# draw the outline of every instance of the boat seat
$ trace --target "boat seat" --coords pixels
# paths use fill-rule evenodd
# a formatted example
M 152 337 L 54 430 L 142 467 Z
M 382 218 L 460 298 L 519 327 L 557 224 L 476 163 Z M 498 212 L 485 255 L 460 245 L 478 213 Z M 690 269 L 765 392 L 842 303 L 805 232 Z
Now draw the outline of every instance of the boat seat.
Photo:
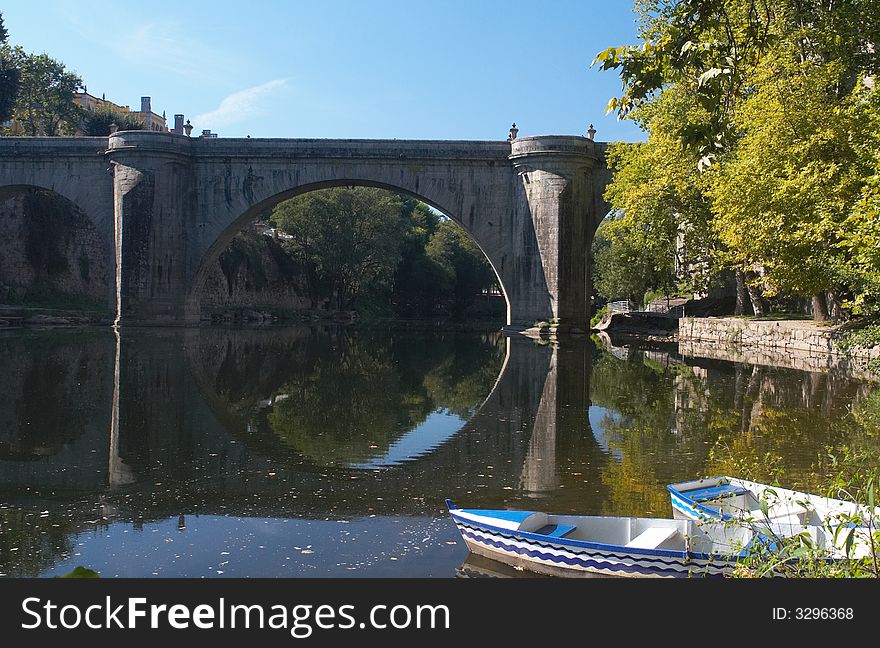
M 780 507 L 779 515 L 774 516 L 774 520 L 778 517 L 790 517 L 803 516 L 809 514 L 810 511 L 805 507 L 801 505 L 793 503 L 786 503 Z
M 549 524 L 534 532 L 532 532 L 537 534 L 560 538 L 564 537 L 576 529 L 576 526 L 566 525 Z
M 630 548 L 655 549 L 678 533 L 678 529 L 674 527 L 649 527 L 644 531 L 629 542 L 625 546 Z
M 769 511 L 769 520 L 774 522 L 787 523 L 794 523 L 801 524 L 811 511 L 803 506 L 791 503 L 785 503 L 780 506 L 778 511 Z M 768 518 L 759 508 L 754 510 L 746 511 L 747 515 L 755 520 L 762 521 Z
M 805 528 L 809 525 L 805 525 L 800 515 L 793 515 L 789 516 L 772 517 L 769 521 L 772 525 L 783 528 L 789 527 L 798 528 Z
M 701 488 L 682 493 L 694 501 L 699 502 L 726 497 L 732 497 L 749 493 L 748 489 L 732 484 L 723 485 Z

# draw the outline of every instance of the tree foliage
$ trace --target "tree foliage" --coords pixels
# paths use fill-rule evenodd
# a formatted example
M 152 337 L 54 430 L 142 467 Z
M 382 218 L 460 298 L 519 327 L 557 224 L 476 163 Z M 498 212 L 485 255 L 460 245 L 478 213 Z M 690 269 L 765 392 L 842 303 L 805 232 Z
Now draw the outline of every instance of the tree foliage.
M 115 125 L 118 130 L 145 130 L 145 124 L 133 114 L 107 107 L 101 107 L 94 111 L 85 111 L 82 117 L 81 130 L 83 135 L 90 136 L 108 136 L 111 132 L 111 125 Z
M 702 291 L 709 287 L 718 272 L 714 261 L 715 245 L 710 229 L 711 213 L 703 182 L 688 153 L 675 133 L 676 125 L 686 119 L 694 119 L 703 112 L 688 93 L 675 89 L 666 92 L 653 103 L 642 106 L 634 115 L 649 134 L 645 143 L 612 145 L 608 154 L 608 165 L 615 171 L 614 182 L 609 185 L 606 196 L 616 215 L 600 227 L 595 252 L 598 292 L 608 299 L 637 296 L 638 303 L 647 290 L 674 291 L 677 278 L 683 288 Z M 678 268 L 689 268 L 689 272 L 676 274 Z
M 387 290 L 399 261 L 402 232 L 399 224 L 402 202 L 399 197 L 386 191 L 370 188 L 334 188 L 307 193 L 280 204 L 273 211 L 272 218 L 279 228 L 292 237 L 290 248 L 294 256 L 312 265 L 315 271 L 313 291 L 328 298 L 332 309 L 348 309 L 369 292 Z
M 633 224 L 626 220 L 617 220 L 604 223 L 598 230 L 594 242 L 595 275 L 594 282 L 597 292 L 607 301 L 611 301 L 624 299 L 637 304 L 642 304 L 645 294 L 659 286 L 668 286 L 672 277 L 672 257 L 664 255 L 653 257 L 647 248 L 640 247 L 639 242 L 650 236 L 650 231 L 633 231 Z
M 431 316 L 439 311 L 458 312 L 495 283 L 495 275 L 478 246 L 452 221 L 446 220 L 421 203 L 381 189 L 356 187 L 315 191 L 281 203 L 273 210 L 271 218 L 279 229 L 291 237 L 285 245 L 296 260 L 302 262 L 309 271 L 313 300 L 318 303 L 326 301 L 331 310 L 358 308 L 381 309 L 391 307 L 400 315 Z
M 861 314 L 877 308 L 880 271 L 877 252 L 878 103 L 874 80 L 878 71 L 877 36 L 880 32 L 880 0 L 780 0 L 640 0 L 637 4 L 642 45 L 609 48 L 595 57 L 602 68 L 619 71 L 624 91 L 608 105 L 621 116 L 637 120 L 648 133 L 647 143 L 611 154 L 617 174 L 606 195 L 614 208 L 624 214 L 616 230 L 627 233 L 627 244 L 651 257 L 660 245 L 679 257 L 679 280 L 689 288 L 726 267 L 754 277 L 752 288 L 769 296 L 813 296 L 814 316 L 824 319 L 826 295 L 838 308 Z M 645 238 L 646 231 L 667 233 L 654 239 Z M 668 243 L 674 230 L 679 237 L 674 245 Z
M 20 72 L 14 64 L 10 49 L 7 45 L 8 33 L 3 22 L 2 13 L 0 13 L 0 123 L 8 121 L 12 116 L 18 92 L 20 77 Z
M 478 246 L 461 228 L 450 221 L 446 220 L 439 223 L 426 248 L 426 255 L 434 264 L 439 272 L 441 285 L 451 286 L 451 295 L 454 301 L 453 308 L 459 313 L 468 302 L 483 291 L 495 286 L 496 278 L 493 270 Z
M 25 135 L 35 136 L 42 135 L 47 136 L 70 135 L 75 134 L 81 115 L 81 109 L 73 103 L 73 95 L 82 85 L 81 79 L 75 74 L 67 70 L 63 64 L 45 54 L 32 55 L 17 46 L 4 49 L 4 58 L 8 57 L 10 64 L 19 71 L 19 83 L 13 113 L 13 117 Z

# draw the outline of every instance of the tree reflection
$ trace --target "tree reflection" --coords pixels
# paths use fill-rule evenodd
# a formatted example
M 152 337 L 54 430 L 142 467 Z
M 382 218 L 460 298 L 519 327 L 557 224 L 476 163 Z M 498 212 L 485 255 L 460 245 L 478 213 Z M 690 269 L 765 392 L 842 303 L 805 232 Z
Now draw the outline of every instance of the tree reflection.
M 615 515 L 669 515 L 667 483 L 716 474 L 739 475 L 766 482 L 783 479 L 788 487 L 814 489 L 821 478 L 821 459 L 832 449 L 864 437 L 866 446 L 874 439 L 849 413 L 851 404 L 861 402 L 872 390 L 866 383 L 834 373 L 816 374 L 785 369 L 682 358 L 672 354 L 617 350 L 617 354 L 598 352 L 591 379 L 592 402 L 610 411 L 598 421 L 600 434 L 611 456 L 601 469 L 602 481 L 609 489 L 602 511 Z
M 497 339 L 490 344 L 474 344 L 471 337 L 466 341 L 434 336 L 422 339 L 406 336 L 399 338 L 343 332 L 312 342 L 314 351 L 309 363 L 292 368 L 265 418 L 265 423 L 283 444 L 319 466 L 336 466 L 362 463 L 385 452 L 401 436 L 422 424 L 431 412 L 444 411 L 464 419 L 473 414 L 491 390 L 500 369 L 501 354 Z
M 0 575 L 11 577 L 30 577 L 38 575 L 73 553 L 73 539 L 76 534 L 89 528 L 94 529 L 100 527 L 93 518 L 97 516 L 93 512 L 72 510 L 54 514 L 50 517 L 47 512 L 33 506 L 23 507 L 13 507 L 2 505 L 0 509 Z
M 40 335 L 0 338 L 0 405 L 0 459 L 33 460 L 57 454 L 62 447 L 81 436 L 103 405 L 101 397 L 109 375 L 109 366 L 102 354 L 106 349 L 108 340 L 99 334 L 76 332 L 69 332 L 49 337 Z

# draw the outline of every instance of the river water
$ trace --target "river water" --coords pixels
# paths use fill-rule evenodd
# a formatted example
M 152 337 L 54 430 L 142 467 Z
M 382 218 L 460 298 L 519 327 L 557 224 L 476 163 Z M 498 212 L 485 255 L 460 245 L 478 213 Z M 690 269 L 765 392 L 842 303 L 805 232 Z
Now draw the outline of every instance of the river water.
M 830 447 L 874 443 L 855 413 L 880 403 L 874 384 L 844 376 L 679 356 L 675 349 L 608 348 L 585 338 L 556 346 L 495 332 L 465 333 L 343 330 L 317 326 L 300 328 L 153 330 L 84 330 L 6 331 L 0 337 L 0 573 L 5 576 L 56 576 L 82 565 L 110 577 L 168 577 L 448 577 L 508 570 L 472 560 L 445 510 L 445 497 L 467 507 L 531 508 L 559 513 L 671 517 L 666 483 L 749 468 L 753 476 L 777 477 L 791 486 L 808 486 Z

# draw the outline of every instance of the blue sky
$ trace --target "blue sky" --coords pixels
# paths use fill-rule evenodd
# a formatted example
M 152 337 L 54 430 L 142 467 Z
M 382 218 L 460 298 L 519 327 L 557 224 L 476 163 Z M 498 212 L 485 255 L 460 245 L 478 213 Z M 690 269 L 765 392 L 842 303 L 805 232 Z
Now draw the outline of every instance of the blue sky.
M 584 134 L 590 123 L 596 124 L 598 141 L 644 139 L 636 125 L 603 113 L 608 99 L 620 90 L 617 75 L 589 67 L 594 55 L 605 47 L 636 42 L 631 4 L 628 0 L 448 0 L 253 0 L 246 2 L 192 0 L 160 4 L 115 0 L 6 0 L 1 8 L 12 44 L 53 56 L 82 77 L 90 93 L 138 109 L 141 95 L 151 95 L 154 112 L 184 113 L 197 130 L 210 129 L 226 137 L 391 138 L 432 139 L 506 139 L 508 129 L 515 120 L 522 134 Z

